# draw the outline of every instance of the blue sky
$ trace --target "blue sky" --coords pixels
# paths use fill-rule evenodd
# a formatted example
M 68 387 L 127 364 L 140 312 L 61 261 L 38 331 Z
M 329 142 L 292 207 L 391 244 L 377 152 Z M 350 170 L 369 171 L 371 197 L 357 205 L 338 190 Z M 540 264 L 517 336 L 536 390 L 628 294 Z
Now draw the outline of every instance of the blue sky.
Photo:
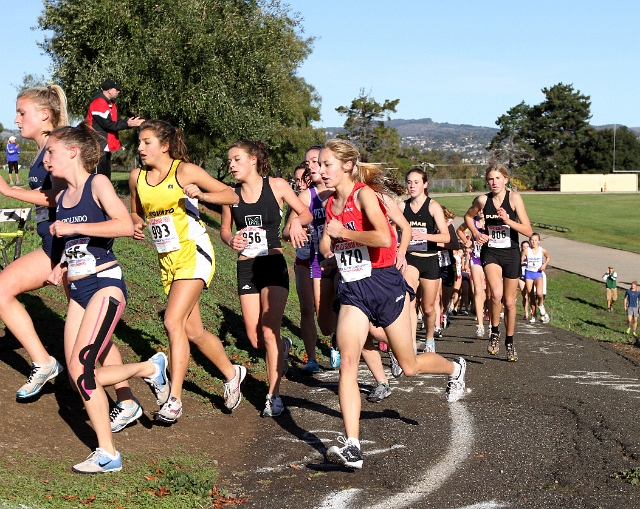
M 569 83 L 592 99 L 592 123 L 640 126 L 640 29 L 640 2 L 629 0 L 444 1 L 440 0 L 322 0 L 283 0 L 304 18 L 305 35 L 316 38 L 312 53 L 298 73 L 315 86 L 322 98 L 322 126 L 341 126 L 345 119 L 334 111 L 337 106 L 349 104 L 362 87 L 378 100 L 399 98 L 398 112 L 392 118 L 431 118 L 435 121 L 493 126 L 496 118 L 521 101 L 531 104 L 542 102 L 541 89 L 560 82 Z M 41 54 L 35 43 L 45 34 L 31 31 L 42 8 L 42 0 L 23 0 L 5 11 L 0 40 L 5 53 L 0 81 L 0 122 L 6 127 L 13 126 L 16 90 L 12 85 L 20 83 L 24 74 L 47 74 L 49 59 Z

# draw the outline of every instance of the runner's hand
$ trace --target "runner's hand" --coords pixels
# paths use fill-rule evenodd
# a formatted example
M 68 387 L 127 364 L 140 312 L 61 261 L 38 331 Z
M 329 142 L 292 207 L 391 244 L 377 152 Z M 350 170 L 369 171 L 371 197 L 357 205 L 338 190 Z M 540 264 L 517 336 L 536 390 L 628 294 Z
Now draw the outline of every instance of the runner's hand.
M 147 225 L 146 223 L 142 222 L 140 223 L 134 223 L 134 232 L 132 238 L 136 240 L 142 240 L 146 237 L 142 231 Z
M 244 250 L 248 243 L 248 239 L 242 235 L 244 229 L 236 233 L 232 238 L 229 244 L 231 248 L 240 252 Z
M 54 236 L 60 238 L 66 235 L 71 235 L 77 233 L 75 224 L 68 223 L 61 221 L 56 221 L 50 225 L 50 233 Z
M 306 231 L 300 224 L 299 218 L 295 217 L 291 219 L 289 233 L 290 238 L 292 246 L 295 248 L 303 247 L 308 239 Z
M 194 184 L 188 184 L 183 188 L 184 194 L 190 198 L 200 200 L 198 201 L 203 201 L 204 194 L 198 186 Z
M 344 233 L 345 229 L 344 225 L 339 221 L 335 219 L 333 219 L 326 224 L 326 232 L 331 238 L 336 239 L 340 239 L 344 237 Z
M 321 269 L 324 274 L 330 274 L 336 267 L 337 269 L 337 262 L 335 258 L 335 256 L 331 255 L 323 260 L 320 264 Z

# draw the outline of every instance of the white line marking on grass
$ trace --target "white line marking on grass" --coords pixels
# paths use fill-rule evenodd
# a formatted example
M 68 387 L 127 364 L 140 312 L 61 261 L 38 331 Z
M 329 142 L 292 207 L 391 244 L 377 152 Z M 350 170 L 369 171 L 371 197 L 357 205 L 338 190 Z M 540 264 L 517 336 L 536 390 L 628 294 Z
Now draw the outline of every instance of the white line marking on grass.
M 474 438 L 473 418 L 464 405 L 460 403 L 449 404 L 452 431 L 449 446 L 438 463 L 427 470 L 425 474 L 403 492 L 388 497 L 381 500 L 374 506 L 367 506 L 371 509 L 400 509 L 417 502 L 429 494 L 439 489 L 465 460 L 470 453 Z M 325 498 L 318 509 L 331 509 L 338 508 L 345 509 L 349 507 L 363 507 L 363 504 L 356 501 L 357 495 L 362 490 L 356 489 L 330 493 Z

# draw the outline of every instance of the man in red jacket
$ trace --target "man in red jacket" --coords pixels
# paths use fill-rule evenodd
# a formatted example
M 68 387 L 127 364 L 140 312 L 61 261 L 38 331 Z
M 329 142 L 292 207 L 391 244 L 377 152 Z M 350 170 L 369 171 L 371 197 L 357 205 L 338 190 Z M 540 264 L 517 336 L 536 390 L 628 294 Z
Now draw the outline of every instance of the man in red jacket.
M 120 119 L 114 101 L 120 93 L 122 86 L 110 78 L 102 82 L 102 90 L 94 92 L 88 110 L 87 121 L 94 129 L 99 136 L 102 153 L 99 164 L 96 169 L 96 173 L 103 174 L 111 179 L 111 152 L 117 151 L 121 147 L 118 131 L 139 126 L 145 120 L 139 117 L 131 117 L 127 119 Z

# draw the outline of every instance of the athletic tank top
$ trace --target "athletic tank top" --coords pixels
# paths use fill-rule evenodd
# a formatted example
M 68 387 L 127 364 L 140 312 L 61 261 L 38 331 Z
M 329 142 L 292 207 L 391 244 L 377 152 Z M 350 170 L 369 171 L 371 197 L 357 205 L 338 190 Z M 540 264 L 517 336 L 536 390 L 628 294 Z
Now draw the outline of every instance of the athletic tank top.
M 241 183 L 236 184 L 235 191 L 239 198 L 239 203 L 232 206 L 233 217 L 237 231 L 244 230 L 243 235 L 249 242 L 244 250 L 240 254 L 249 257 L 264 256 L 268 255 L 268 249 L 281 248 L 280 235 L 280 228 L 282 213 L 271 187 L 269 177 L 263 177 L 263 183 L 260 197 L 256 203 L 246 203 L 243 199 L 241 192 Z
M 393 266 L 395 262 L 397 245 L 397 241 L 389 222 L 384 204 L 378 199 L 378 203 L 386 219 L 392 239 L 392 245 L 387 248 L 379 248 L 369 247 L 346 239 L 338 240 L 332 239 L 332 248 L 343 280 L 348 282 L 358 280 L 370 276 L 372 268 L 383 268 Z M 361 188 L 365 187 L 365 183 L 357 182 L 354 187 L 345 204 L 343 211 L 339 214 L 333 214 L 332 207 L 335 195 L 329 197 L 326 208 L 326 218 L 327 222 L 335 219 L 341 222 L 345 228 L 354 231 L 369 231 L 373 228 L 367 217 L 356 207 L 355 201 L 357 194 Z
M 429 207 L 431 199 L 427 197 L 424 203 L 418 212 L 413 212 L 410 205 L 411 199 L 405 200 L 404 215 L 413 230 L 418 230 L 422 233 L 431 234 L 436 234 L 436 225 L 433 217 L 429 211 Z M 431 241 L 417 241 L 411 240 L 407 252 L 419 252 L 438 253 L 438 247 L 436 243 Z
M 489 248 L 512 249 L 519 249 L 518 236 L 518 232 L 505 225 L 503 221 L 498 217 L 496 208 L 492 199 L 492 193 L 486 193 L 487 200 L 483 210 L 485 221 L 485 226 L 489 240 L 485 246 Z M 506 191 L 501 207 L 507 212 L 509 219 L 517 222 L 517 216 L 515 212 L 511 207 L 509 200 L 510 191 Z
M 31 190 L 48 190 L 52 189 L 52 179 L 51 175 L 44 166 L 43 159 L 46 148 L 46 146 L 39 154 L 30 168 L 28 179 Z M 37 230 L 40 237 L 50 236 L 49 226 L 56 220 L 56 207 L 35 206 L 36 214 Z
M 473 240 L 473 246 L 472 257 L 476 259 L 478 261 L 480 257 L 480 253 L 482 245 Z M 473 218 L 475 228 L 477 229 L 480 234 L 484 234 L 485 230 L 484 223 L 481 227 L 479 222 L 474 218 L 474 220 Z
M 181 245 L 206 233 L 204 225 L 200 220 L 197 199 L 190 198 L 184 194 L 184 191 L 177 178 L 177 169 L 182 161 L 173 159 L 169 172 L 161 182 L 154 186 L 150 185 L 147 180 L 148 167 L 143 167 L 138 176 L 136 186 L 139 198 L 151 233 L 152 239 L 159 254 L 180 250 Z
M 310 193 L 311 201 L 310 199 L 309 209 L 313 217 L 311 225 L 312 227 L 311 231 L 313 247 L 315 252 L 318 252 L 319 240 L 321 239 L 326 221 L 326 212 L 321 199 L 315 187 L 310 187 Z
M 526 270 L 533 272 L 539 271 L 543 264 L 543 258 L 542 249 L 538 246 L 538 253 L 534 254 L 532 248 L 527 248 L 526 264 L 527 262 Z
M 113 239 L 101 237 L 77 234 L 75 235 L 64 236 L 64 252 L 68 265 L 68 275 L 72 277 L 93 274 L 100 265 L 116 260 L 115 256 L 112 251 Z M 66 188 L 61 194 L 56 207 L 56 216 L 59 221 L 70 223 L 100 223 L 111 219 L 96 202 L 92 193 L 92 181 L 96 174 L 90 174 L 84 186 L 80 200 L 75 206 L 67 208 L 62 204 L 67 191 Z

